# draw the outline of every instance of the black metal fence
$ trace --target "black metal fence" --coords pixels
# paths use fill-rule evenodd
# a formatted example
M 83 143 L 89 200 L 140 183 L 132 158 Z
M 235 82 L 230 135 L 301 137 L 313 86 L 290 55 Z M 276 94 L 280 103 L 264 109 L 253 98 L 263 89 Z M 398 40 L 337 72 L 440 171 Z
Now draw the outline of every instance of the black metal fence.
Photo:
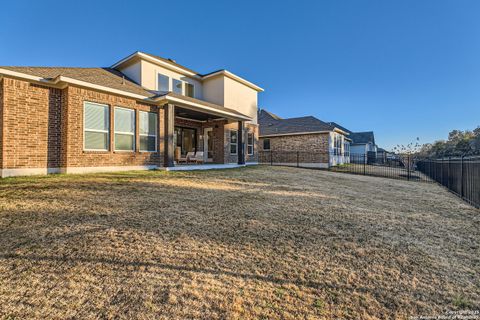
M 343 155 L 316 151 L 261 151 L 259 154 L 259 162 L 263 164 L 322 169 L 338 172 L 381 177 L 414 181 L 429 182 L 434 182 L 431 178 L 417 169 L 417 159 L 410 156 L 394 156 L 390 155 L 373 153 L 363 154 L 351 154 Z
M 425 175 L 444 186 L 457 195 L 474 206 L 480 209 L 480 157 L 463 157 L 459 158 L 451 158 L 431 160 L 420 160 L 417 165 L 419 170 Z

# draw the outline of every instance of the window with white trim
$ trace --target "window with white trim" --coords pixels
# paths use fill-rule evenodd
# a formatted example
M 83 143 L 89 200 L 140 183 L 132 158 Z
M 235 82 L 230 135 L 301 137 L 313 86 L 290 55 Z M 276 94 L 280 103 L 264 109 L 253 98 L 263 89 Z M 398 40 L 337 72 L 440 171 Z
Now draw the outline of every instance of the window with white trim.
M 263 150 L 270 150 L 270 139 L 266 138 L 264 139 L 263 140 Z
M 183 94 L 183 82 L 180 80 L 176 79 L 172 79 L 172 91 L 175 93 L 179 94 Z
M 350 156 L 350 143 L 347 141 L 345 141 L 344 144 L 344 155 L 348 157 Z
M 170 91 L 169 87 L 169 83 L 170 79 L 169 77 L 159 73 L 158 75 L 158 79 L 157 90 L 160 91 Z
M 115 107 L 114 112 L 114 141 L 115 151 L 135 151 L 135 111 L 131 109 L 128 109 L 120 107 Z
M 140 151 L 145 152 L 157 152 L 157 113 L 141 111 L 139 113 L 139 127 L 140 147 Z
M 185 83 L 185 95 L 189 97 L 192 97 L 193 99 L 195 92 L 194 85 L 190 83 Z
M 248 155 L 253 155 L 254 153 L 254 134 L 249 132 L 247 134 L 247 151 Z
M 342 153 L 342 136 L 338 134 L 335 134 L 334 137 L 334 155 L 341 155 Z
M 234 155 L 237 154 L 238 138 L 238 132 L 235 130 L 231 130 L 230 133 L 230 154 Z
M 88 102 L 84 102 L 84 150 L 104 151 L 108 151 L 109 147 L 109 132 L 110 128 L 109 121 L 109 106 Z

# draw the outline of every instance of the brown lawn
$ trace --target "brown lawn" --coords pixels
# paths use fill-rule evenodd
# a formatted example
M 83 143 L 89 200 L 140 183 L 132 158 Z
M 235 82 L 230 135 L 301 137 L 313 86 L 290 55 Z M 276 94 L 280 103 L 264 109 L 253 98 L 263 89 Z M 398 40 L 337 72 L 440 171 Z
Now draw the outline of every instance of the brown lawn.
M 223 171 L 176 173 L 146 172 L 6 179 L 0 181 L 0 319 L 50 318 L 201 319 L 405 319 L 410 316 L 439 314 L 447 310 L 480 309 L 480 213 L 437 185 L 293 168 L 257 167 Z

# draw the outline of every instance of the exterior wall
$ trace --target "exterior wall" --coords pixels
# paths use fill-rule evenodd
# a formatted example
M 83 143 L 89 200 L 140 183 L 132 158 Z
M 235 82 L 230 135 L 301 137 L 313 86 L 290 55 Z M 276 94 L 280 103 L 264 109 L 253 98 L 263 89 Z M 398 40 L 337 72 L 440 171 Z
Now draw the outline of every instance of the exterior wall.
M 263 143 L 264 139 L 270 139 L 270 150 L 273 151 L 271 155 L 266 152 L 262 152 L 262 157 L 268 157 L 266 158 L 261 158 L 259 162 L 267 162 L 272 161 L 276 163 L 290 163 L 297 162 L 297 156 L 296 152 L 298 151 L 298 160 L 303 166 L 322 167 L 328 167 L 330 162 L 329 154 L 330 142 L 330 135 L 327 133 L 320 133 L 315 134 L 291 135 L 268 137 L 260 137 L 259 142 L 259 151 L 267 151 L 269 150 L 263 150 Z
M 163 166 L 164 134 L 164 110 L 160 107 L 128 98 L 75 86 L 69 86 L 63 89 L 49 87 L 11 78 L 3 78 L 0 82 L 0 176 L 55 173 L 60 172 L 71 173 L 147 169 Z M 110 136 L 108 151 L 84 151 L 84 105 L 86 101 L 110 106 Z M 197 127 L 203 137 L 203 128 L 213 128 L 214 144 L 214 163 L 238 163 L 237 155 L 230 155 L 230 129 L 238 129 L 238 123 L 221 120 L 206 122 L 190 122 L 183 120 L 183 126 Z M 130 108 L 136 111 L 135 152 L 114 151 L 114 133 L 115 129 L 114 114 L 114 107 Z M 158 116 L 157 141 L 157 152 L 140 152 L 139 119 L 139 111 L 157 112 Z M 246 123 L 243 138 L 246 162 L 258 162 L 258 126 Z M 254 154 L 250 156 L 247 152 L 247 132 L 254 132 Z M 197 143 L 199 150 L 203 150 L 203 140 L 199 137 Z M 177 118 L 176 125 L 182 125 L 182 121 Z
M 203 87 L 202 82 L 196 79 L 189 77 L 177 72 L 171 70 L 164 67 L 159 66 L 150 62 L 141 60 L 141 85 L 146 88 L 150 90 L 158 90 L 158 74 L 160 73 L 166 76 L 170 77 L 170 91 L 172 91 L 172 79 L 177 79 L 189 83 L 193 84 L 195 88 L 194 94 L 194 98 L 203 99 Z
M 2 169 L 30 169 L 41 168 L 46 170 L 50 168 L 60 168 L 60 141 L 61 137 L 60 122 L 62 91 L 58 89 L 50 88 L 11 78 L 3 78 L 3 136 Z
M 159 112 L 159 107 L 137 102 L 136 100 L 71 86 L 66 89 L 68 97 L 66 105 L 65 115 L 67 138 L 65 148 L 66 156 L 64 165 L 68 168 L 72 167 L 93 167 L 132 166 L 161 166 L 163 163 L 163 112 Z M 109 151 L 84 151 L 83 148 L 83 107 L 85 101 L 109 105 L 110 107 L 110 140 Z M 114 107 L 118 107 L 117 106 L 136 110 L 136 140 L 134 152 L 114 151 Z M 159 116 L 157 132 L 159 132 L 157 143 L 157 152 L 139 152 L 140 141 L 139 140 L 138 111 L 142 111 L 157 112 Z
M 4 98 L 3 91 L 3 83 L 4 83 L 3 79 L 0 79 L 0 177 L 2 176 L 1 173 L 1 171 L 3 167 L 3 135 L 4 137 L 3 130 L 3 96 Z
M 270 150 L 277 151 L 299 151 L 306 152 L 327 153 L 329 152 L 330 144 L 329 133 L 318 133 L 316 134 L 290 135 L 270 137 L 261 137 L 259 147 L 262 152 L 263 150 L 263 140 L 266 138 L 270 139 Z
M 242 138 L 242 141 L 244 145 L 245 162 L 258 162 L 259 141 L 258 138 L 258 126 L 253 124 L 246 123 L 244 126 L 244 134 Z M 238 163 L 238 154 L 230 154 L 230 130 L 238 131 L 238 122 L 232 122 L 225 125 L 224 136 L 224 153 L 225 163 Z M 247 133 L 254 133 L 254 151 L 253 155 L 247 155 Z
M 218 105 L 224 106 L 224 93 L 225 89 L 224 82 L 224 77 L 218 76 L 219 77 L 208 78 L 203 81 L 203 96 L 204 100 Z
M 225 84 L 224 85 L 224 106 L 235 110 L 252 118 L 253 119 L 252 123 L 257 124 L 258 110 L 257 98 L 258 94 L 257 91 L 241 83 L 227 77 L 224 77 Z
M 367 145 L 365 144 L 351 144 L 350 149 L 350 153 L 353 155 L 362 155 L 366 154 L 367 150 Z
M 233 109 L 246 115 L 253 119 L 252 123 L 257 125 L 258 109 L 258 104 L 257 99 L 258 95 L 257 91 L 237 81 L 223 75 L 220 75 L 204 80 L 204 100 Z

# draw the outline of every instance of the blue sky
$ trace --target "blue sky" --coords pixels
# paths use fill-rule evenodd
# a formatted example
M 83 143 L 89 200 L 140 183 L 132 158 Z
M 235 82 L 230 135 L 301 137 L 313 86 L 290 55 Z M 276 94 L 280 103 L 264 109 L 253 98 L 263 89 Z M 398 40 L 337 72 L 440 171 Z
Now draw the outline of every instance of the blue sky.
M 379 146 L 390 148 L 399 143 L 408 143 L 418 136 L 423 143 L 445 138 L 451 129 L 471 129 L 480 126 L 480 0 L 417 0 L 387 1 L 382 0 L 260 1 L 19 1 L 3 2 L 0 14 L 0 65 L 77 66 L 108 66 L 125 56 L 138 50 L 173 58 L 178 62 L 201 73 L 225 68 L 265 88 L 259 99 L 259 105 L 283 117 L 313 115 L 325 121 L 336 121 L 354 131 L 374 130 Z

